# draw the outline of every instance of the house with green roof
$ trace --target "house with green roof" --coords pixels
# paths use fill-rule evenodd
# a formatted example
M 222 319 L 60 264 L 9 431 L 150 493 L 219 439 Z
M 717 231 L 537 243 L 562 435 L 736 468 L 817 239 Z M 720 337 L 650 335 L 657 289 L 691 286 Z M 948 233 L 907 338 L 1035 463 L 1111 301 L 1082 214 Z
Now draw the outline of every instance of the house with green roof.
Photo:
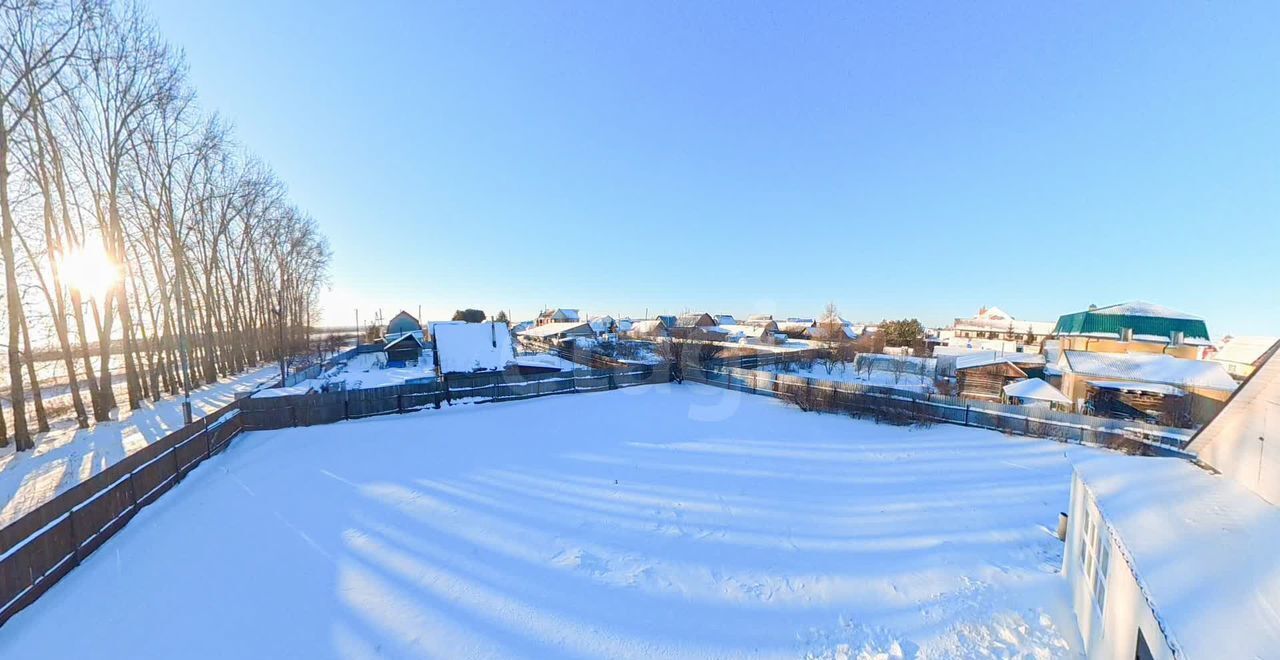
M 1201 359 L 1211 343 L 1206 325 L 1203 318 L 1140 300 L 1102 307 L 1090 306 L 1088 310 L 1062 315 L 1055 326 L 1053 334 L 1060 342 L 1062 350 L 1108 353 L 1158 353 L 1186 359 Z

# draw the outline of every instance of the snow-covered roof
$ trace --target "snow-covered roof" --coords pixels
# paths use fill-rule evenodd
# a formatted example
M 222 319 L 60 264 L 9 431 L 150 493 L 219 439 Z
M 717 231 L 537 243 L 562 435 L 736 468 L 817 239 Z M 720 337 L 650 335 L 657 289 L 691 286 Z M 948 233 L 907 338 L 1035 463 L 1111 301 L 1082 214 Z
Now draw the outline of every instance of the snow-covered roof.
M 1184 658 L 1273 658 L 1280 647 L 1280 609 L 1275 606 L 1280 587 L 1280 511 L 1228 477 L 1209 473 L 1182 459 L 1134 457 L 1098 452 L 1077 461 L 1074 468 L 1091 495 L 1152 608 L 1171 646 Z M 1169 497 L 1153 497 L 1153 493 L 1177 493 Z
M 554 309 L 545 310 L 538 316 L 541 318 L 562 318 L 566 321 L 580 321 L 579 310 L 575 309 L 559 308 Z
M 1204 320 L 1197 316 L 1145 301 L 1132 301 L 1129 302 L 1111 305 L 1090 310 L 1090 313 L 1097 315 L 1117 315 L 1138 316 L 1173 319 L 1190 320 Z
M 1027 353 L 988 351 L 974 353 L 957 356 L 955 368 L 962 369 L 980 367 L 1003 363 L 1009 363 L 1019 365 L 1042 365 L 1046 363 L 1045 356 L 1037 353 Z
M 1278 342 L 1280 338 L 1269 336 L 1241 336 L 1232 338 L 1220 345 L 1217 352 L 1212 359 L 1219 362 L 1228 362 L 1246 365 L 1252 365 Z
M 1116 354 L 1075 351 L 1063 351 L 1068 371 L 1087 376 L 1094 376 L 1124 381 L 1132 381 L 1228 391 L 1235 391 L 1236 383 L 1225 369 L 1217 362 L 1176 358 L 1165 354 L 1135 353 Z
M 666 326 L 665 322 L 661 319 L 644 319 L 631 322 L 630 332 L 642 334 L 646 334 L 658 332 L 664 330 Z
M 762 323 L 774 320 L 772 314 L 755 314 L 747 316 L 746 323 Z
M 1086 381 L 1095 388 L 1113 390 L 1146 392 L 1170 396 L 1184 396 L 1187 392 L 1171 385 L 1152 383 L 1147 383 L 1132 381 Z
M 778 329 L 784 332 L 790 331 L 793 332 L 802 332 L 806 329 L 813 326 L 814 322 L 811 320 L 788 320 L 784 321 L 777 321 Z
M 564 334 L 573 333 L 577 333 L 581 334 L 592 330 L 591 326 L 587 323 L 581 322 L 554 322 L 532 327 L 524 330 L 520 333 L 523 336 L 542 338 L 551 337 Z
M 727 333 L 731 338 L 738 337 L 759 338 L 768 334 L 772 334 L 772 330 L 763 325 L 731 324 L 729 325 L 722 325 L 718 327 Z
M 598 333 L 603 333 L 609 331 L 611 327 L 616 323 L 612 316 L 604 315 L 591 317 L 588 322 L 592 330 Z
M 734 325 L 738 324 L 736 319 L 732 315 L 726 314 L 720 314 L 713 317 L 718 325 Z
M 442 373 L 466 373 L 482 371 L 500 371 L 515 363 L 515 355 L 509 330 L 506 323 L 439 322 L 431 324 L 431 331 L 435 341 L 435 351 Z
M 704 313 L 685 313 L 676 317 L 675 327 L 693 327 L 698 325 L 705 317 L 709 319 L 714 323 L 714 319 L 708 314 Z
M 1004 392 L 1007 396 L 1065 404 L 1071 404 L 1070 400 L 1057 389 L 1042 379 L 1036 378 L 1030 378 L 1009 384 L 1003 387 Z
M 419 349 L 425 346 L 419 335 L 413 332 L 409 332 L 401 335 L 393 339 L 389 339 L 383 346 L 383 351 L 390 349 L 398 344 L 407 343 L 411 341 L 417 345 Z

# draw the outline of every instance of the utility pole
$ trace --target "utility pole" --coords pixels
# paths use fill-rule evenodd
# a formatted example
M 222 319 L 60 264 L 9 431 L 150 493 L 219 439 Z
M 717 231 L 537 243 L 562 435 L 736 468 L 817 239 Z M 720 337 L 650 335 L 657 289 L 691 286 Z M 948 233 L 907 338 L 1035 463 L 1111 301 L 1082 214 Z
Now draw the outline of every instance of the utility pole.
M 177 273 L 176 286 L 178 290 L 178 299 L 177 313 L 179 350 L 181 361 L 184 396 L 182 405 L 184 425 L 190 425 L 193 421 L 192 408 L 190 398 L 190 369 L 185 320 L 186 295 L 184 283 L 185 279 L 183 273 Z
M 285 296 L 283 267 L 281 270 L 281 286 L 278 310 L 280 339 L 279 340 L 279 354 L 281 377 L 281 387 L 286 386 L 287 371 L 286 367 L 285 346 L 285 319 L 284 300 Z

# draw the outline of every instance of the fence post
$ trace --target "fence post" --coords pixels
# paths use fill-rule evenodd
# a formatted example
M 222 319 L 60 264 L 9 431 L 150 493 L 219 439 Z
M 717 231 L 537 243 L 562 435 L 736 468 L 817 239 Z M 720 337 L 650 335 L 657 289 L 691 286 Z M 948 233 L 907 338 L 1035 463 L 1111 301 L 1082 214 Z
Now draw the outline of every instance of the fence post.
M 349 391 L 344 388 L 343 393 L 344 393 L 343 404 L 344 409 L 343 416 L 343 420 L 350 420 L 349 409 Z
M 403 394 L 398 391 L 396 396 L 397 404 L 397 413 L 404 413 Z
M 969 404 L 965 404 L 965 412 L 964 425 L 969 427 L 969 412 L 970 408 Z

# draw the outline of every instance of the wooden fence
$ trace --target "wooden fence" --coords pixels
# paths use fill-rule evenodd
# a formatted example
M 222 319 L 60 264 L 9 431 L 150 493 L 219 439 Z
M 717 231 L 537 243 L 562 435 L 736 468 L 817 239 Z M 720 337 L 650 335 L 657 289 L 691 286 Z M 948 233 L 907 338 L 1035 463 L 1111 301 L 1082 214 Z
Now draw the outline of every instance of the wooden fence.
M 1138 444 L 1145 453 L 1190 457 L 1184 450 L 1191 437 L 1192 431 L 1127 420 L 1104 418 L 1045 409 L 976 401 L 935 394 L 822 380 L 735 367 L 713 366 L 704 368 L 686 368 L 684 375 L 688 380 L 738 391 L 782 398 L 807 409 L 889 419 L 893 421 L 929 421 L 991 429 L 1015 434 L 1131 450 Z
M 0 625 L 31 603 L 120 529 L 142 508 L 153 502 L 180 481 L 201 462 L 225 449 L 243 428 L 238 402 L 234 402 L 168 435 L 118 462 L 0 529 Z
M 666 367 L 636 366 L 618 370 L 587 369 L 529 376 L 490 374 L 451 376 L 441 382 L 290 396 L 240 399 L 164 437 L 102 471 L 0 529 L 0 626 L 36 599 L 128 523 L 139 510 L 155 501 L 205 460 L 221 452 L 243 431 L 325 424 L 343 420 L 408 412 L 455 401 L 474 402 L 508 401 L 564 393 L 600 391 L 650 383 L 668 383 L 669 371 Z

